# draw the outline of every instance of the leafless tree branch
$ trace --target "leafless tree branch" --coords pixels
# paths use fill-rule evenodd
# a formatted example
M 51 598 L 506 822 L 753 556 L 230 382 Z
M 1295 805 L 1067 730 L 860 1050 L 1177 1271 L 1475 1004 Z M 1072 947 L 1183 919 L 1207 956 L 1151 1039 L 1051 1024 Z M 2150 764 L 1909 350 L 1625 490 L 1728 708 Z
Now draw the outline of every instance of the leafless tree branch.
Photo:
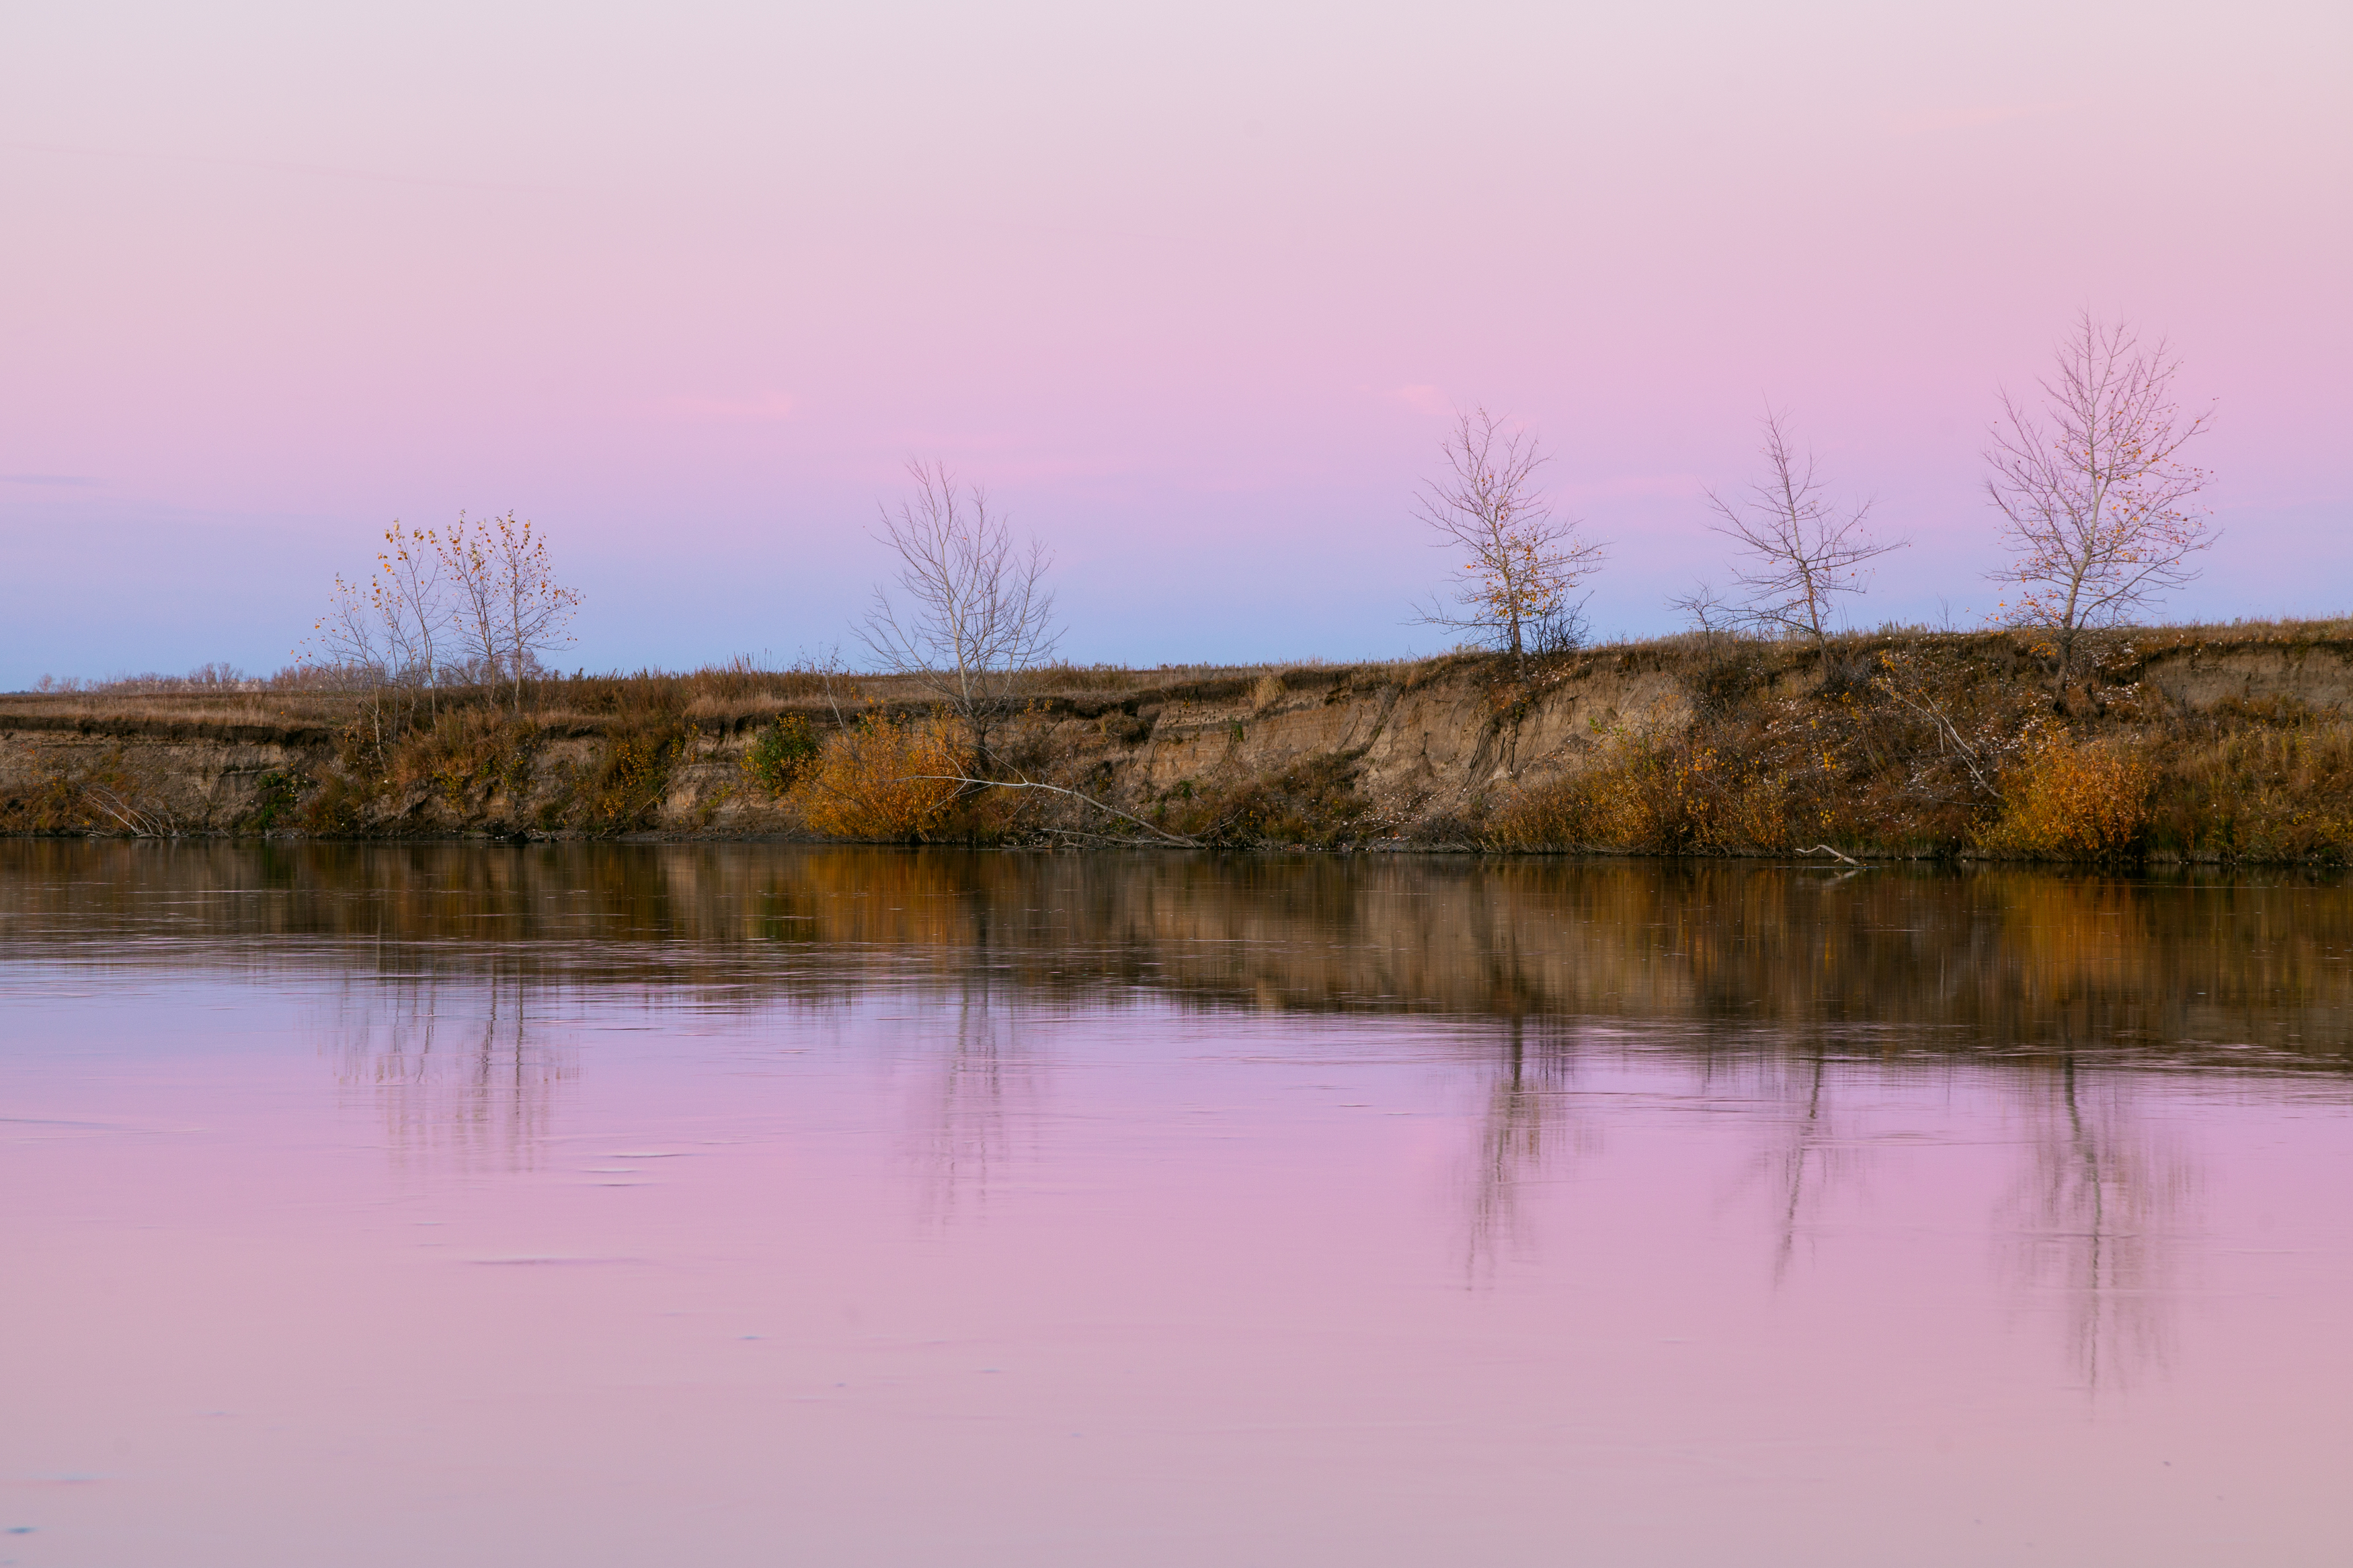
M 1924 690 L 1907 689 L 1907 685 L 1916 679 L 1896 655 L 1882 655 L 1882 671 L 1872 683 L 1904 708 L 1927 721 L 1938 740 L 1940 750 L 1948 745 L 1976 785 L 1995 800 L 2001 799 L 2001 793 L 1994 781 L 1992 764 L 1983 756 L 1979 748 L 1968 742 L 1944 710 Z
M 2015 624 L 2049 634 L 2063 681 L 2077 661 L 2081 638 L 2087 630 L 2125 623 L 2199 574 L 2190 561 L 2220 537 L 2193 502 L 2211 476 L 2181 461 L 2180 451 L 2211 421 L 2211 410 L 2185 419 L 2174 400 L 2172 383 L 2179 366 L 2162 340 L 2144 350 L 2126 322 L 2103 323 L 2085 311 L 2057 350 L 2054 372 L 2039 383 L 2045 399 L 2039 414 L 2005 391 L 1986 453 L 1988 497 L 2001 515 L 2012 562 L 1989 575 L 2018 594 L 2005 607 Z
M 1044 583 L 1052 557 L 1039 541 L 1018 549 L 1005 520 L 990 513 L 985 494 L 976 486 L 960 494 L 944 463 L 909 463 L 915 493 L 895 511 L 882 511 L 882 539 L 899 557 L 899 603 L 879 586 L 868 614 L 852 627 L 884 668 L 916 679 L 932 690 L 967 727 L 977 756 L 989 761 L 988 733 L 1012 709 L 1020 674 L 1050 658 L 1060 635 L 1052 623 L 1053 595 Z
M 1734 579 L 1743 592 L 1746 618 L 1759 628 L 1820 641 L 1832 627 L 1835 595 L 1862 593 L 1868 584 L 1867 563 L 1904 546 L 1904 542 L 1875 542 L 1866 528 L 1870 501 L 1841 511 L 1829 503 L 1811 453 L 1799 456 L 1789 441 L 1785 415 L 1768 406 L 1763 417 L 1765 476 L 1752 484 L 1747 500 L 1736 502 L 1710 489 L 1706 499 L 1720 521 L 1712 528 L 1740 546 L 1746 563 L 1735 567 Z

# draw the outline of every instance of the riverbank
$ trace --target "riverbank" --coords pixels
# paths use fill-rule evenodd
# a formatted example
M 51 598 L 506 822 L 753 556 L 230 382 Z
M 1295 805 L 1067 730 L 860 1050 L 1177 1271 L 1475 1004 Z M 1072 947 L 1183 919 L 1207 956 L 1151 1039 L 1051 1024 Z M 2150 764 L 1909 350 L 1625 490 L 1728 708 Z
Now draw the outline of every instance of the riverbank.
M 481 689 L 409 694 L 257 690 L 0 696 L 0 833 L 400 838 L 499 837 L 903 837 L 972 843 L 1187 842 L 1208 846 L 1772 855 L 1831 847 L 1859 857 L 2342 863 L 2353 847 L 2353 625 L 2331 622 L 2139 628 L 2104 638 L 2090 665 L 2061 683 L 2030 641 L 2010 633 L 1854 635 L 1815 647 L 1699 635 L 1599 647 L 1521 664 L 1481 654 L 1392 664 L 1039 672 L 992 742 L 998 773 L 1078 793 L 936 788 L 871 800 L 862 791 L 955 768 L 906 761 L 927 724 L 952 752 L 957 742 L 913 681 L 741 670 L 529 682 L 520 707 Z

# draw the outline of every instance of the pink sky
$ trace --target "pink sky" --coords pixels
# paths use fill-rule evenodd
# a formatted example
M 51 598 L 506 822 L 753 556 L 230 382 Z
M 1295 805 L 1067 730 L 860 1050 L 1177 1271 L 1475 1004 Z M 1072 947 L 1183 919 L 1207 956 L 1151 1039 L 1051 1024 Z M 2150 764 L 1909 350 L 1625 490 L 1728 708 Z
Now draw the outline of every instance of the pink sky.
M 2340 79 L 2353 24 L 2343 5 L 1643 6 L 670 6 L 142 7 L 17 7 L 0 22 L 0 684 L 225 659 L 274 667 L 383 525 L 513 509 L 540 521 L 586 594 L 578 662 L 669 665 L 832 643 L 881 563 L 863 530 L 910 455 L 944 457 L 1056 547 L 1072 657 L 1122 661 L 1429 652 L 1446 639 L 1402 623 L 1441 571 L 1406 510 L 1451 406 L 1482 401 L 1532 423 L 1556 450 L 1559 499 L 1615 546 L 1591 609 L 1603 630 L 1666 630 L 1665 595 L 1721 567 L 1696 492 L 1744 478 L 1764 396 L 1787 404 L 1830 472 L 1918 546 L 1888 564 L 1863 617 L 1983 614 L 1995 547 L 1976 455 L 2000 383 L 2027 384 L 2080 306 L 2171 334 L 2191 397 L 2221 405 L 2200 455 L 2228 539 L 2179 616 L 2344 611 L 2353 357 L 2353 115 Z

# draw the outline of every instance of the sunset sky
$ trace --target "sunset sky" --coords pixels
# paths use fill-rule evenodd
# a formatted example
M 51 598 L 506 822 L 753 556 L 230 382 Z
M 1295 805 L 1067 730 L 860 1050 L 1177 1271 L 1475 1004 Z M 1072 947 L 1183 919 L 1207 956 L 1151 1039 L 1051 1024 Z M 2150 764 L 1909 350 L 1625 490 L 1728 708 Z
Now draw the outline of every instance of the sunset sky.
M 1724 567 L 1699 495 L 1749 473 L 1761 403 L 1785 405 L 1841 494 L 1875 494 L 1885 530 L 1910 537 L 1858 617 L 1982 619 L 1998 551 L 1978 457 L 2000 385 L 2027 388 L 2080 308 L 2170 335 L 2189 400 L 2217 414 L 2196 454 L 2226 537 L 2177 618 L 2353 609 L 2353 6 L 2312 5 L 142 5 L 35 3 L 0 12 L 0 686 L 226 660 L 275 668 L 385 524 L 515 510 L 542 525 L 586 598 L 571 663 L 677 666 L 845 642 L 845 620 L 884 564 L 868 530 L 909 457 L 942 458 L 1054 547 L 1072 658 L 1134 662 L 1426 653 L 1451 638 L 1407 619 L 1446 569 L 1408 511 L 1451 408 L 1481 403 L 1525 420 L 1555 449 L 1556 499 L 1613 546 L 1589 609 L 1603 631 L 1670 630 L 1666 596 Z

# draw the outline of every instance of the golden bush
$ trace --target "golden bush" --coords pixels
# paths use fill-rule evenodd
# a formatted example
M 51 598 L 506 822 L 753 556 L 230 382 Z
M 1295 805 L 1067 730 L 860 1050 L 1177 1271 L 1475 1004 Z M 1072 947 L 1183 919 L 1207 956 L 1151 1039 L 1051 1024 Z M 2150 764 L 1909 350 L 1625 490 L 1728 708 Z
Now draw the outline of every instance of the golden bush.
M 968 773 L 961 730 L 951 718 L 936 717 L 895 723 L 870 714 L 857 724 L 830 737 L 811 767 L 791 786 L 788 796 L 810 828 L 831 837 L 875 839 L 918 838 L 937 822 L 963 788 L 954 776 Z
M 2002 782 L 2003 815 L 1980 837 L 1984 848 L 2057 859 L 2116 859 L 2137 852 L 2148 825 L 2156 769 L 2140 751 L 2122 740 L 2080 742 L 2055 731 L 2028 738 L 2021 761 L 2006 771 Z
M 1507 850 L 1557 849 L 1597 847 L 1604 841 L 1597 826 L 1598 810 L 1589 775 L 1580 774 L 1516 790 L 1500 802 L 1488 816 L 1481 840 L 1484 847 Z

